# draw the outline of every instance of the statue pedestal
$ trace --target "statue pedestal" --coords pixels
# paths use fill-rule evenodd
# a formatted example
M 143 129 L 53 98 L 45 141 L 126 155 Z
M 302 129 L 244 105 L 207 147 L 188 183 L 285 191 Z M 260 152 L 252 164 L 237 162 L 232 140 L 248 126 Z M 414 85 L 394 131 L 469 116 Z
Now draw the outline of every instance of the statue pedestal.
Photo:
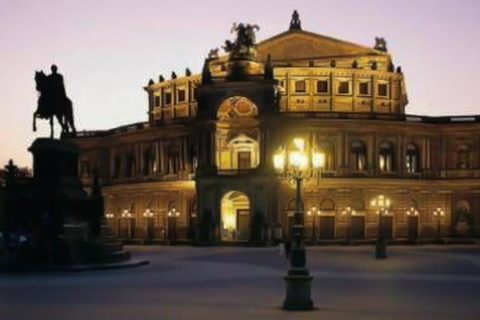
M 227 79 L 231 81 L 244 81 L 248 79 L 253 76 L 261 76 L 263 73 L 263 65 L 253 60 L 247 59 L 235 59 L 229 61 L 227 67 Z
M 12 209 L 8 213 L 12 218 L 12 232 L 23 232 L 28 240 L 24 250 L 16 252 L 11 257 L 17 257 L 13 263 L 19 265 L 15 268 L 27 270 L 41 270 L 61 267 L 105 265 L 125 264 L 130 258 L 130 254 L 123 250 L 123 246 L 111 237 L 101 237 L 99 229 L 104 217 L 103 206 L 103 199 L 100 191 L 90 196 L 84 189 L 77 175 L 78 149 L 73 145 L 64 141 L 51 139 L 36 139 L 29 150 L 33 155 L 33 165 L 34 177 L 12 189 L 9 201 Z M 83 225 L 82 229 L 73 227 L 78 225 Z M 16 251 L 13 247 L 8 250 Z
M 313 277 L 306 275 L 289 275 L 284 277 L 286 284 L 286 297 L 283 305 L 283 309 L 287 310 L 296 311 L 307 311 L 313 309 L 313 302 L 311 299 L 311 284 Z
M 34 180 L 38 183 L 44 183 L 52 186 L 69 184 L 74 188 L 81 190 L 82 188 L 81 184 L 77 176 L 78 170 L 78 157 L 80 153 L 79 149 L 75 146 L 69 143 L 59 140 L 44 138 L 40 138 L 35 140 L 31 147 L 29 149 L 33 156 L 33 170 Z

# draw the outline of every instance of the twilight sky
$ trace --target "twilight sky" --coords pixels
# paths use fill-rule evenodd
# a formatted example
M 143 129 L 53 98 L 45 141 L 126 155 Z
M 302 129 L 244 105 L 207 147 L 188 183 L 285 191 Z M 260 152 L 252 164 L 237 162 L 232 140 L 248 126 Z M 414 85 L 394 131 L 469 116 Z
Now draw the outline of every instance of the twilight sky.
M 23 166 L 31 166 L 31 156 L 26 150 L 35 138 L 48 135 L 48 122 L 38 121 L 39 133 L 32 133 L 32 115 L 36 107 L 37 96 L 33 77 L 35 69 L 49 71 L 49 66 L 54 62 L 65 77 L 67 93 L 73 101 L 77 130 L 104 129 L 147 119 L 147 100 L 142 88 L 150 78 L 157 79 L 160 72 L 168 78 L 172 70 L 182 75 L 187 66 L 194 72 L 200 72 L 203 59 L 210 49 L 222 45 L 225 39 L 233 38 L 229 33 L 232 22 L 241 21 L 257 23 L 261 29 L 257 36 L 260 41 L 288 29 L 291 14 L 294 9 L 298 10 L 305 30 L 371 46 L 375 36 L 385 37 L 397 64 L 401 65 L 406 76 L 409 99 L 408 113 L 430 115 L 480 114 L 480 103 L 476 97 L 480 78 L 480 0 L 293 0 L 254 1 L 206 0 L 55 0 L 0 0 L 0 168 L 11 158 Z

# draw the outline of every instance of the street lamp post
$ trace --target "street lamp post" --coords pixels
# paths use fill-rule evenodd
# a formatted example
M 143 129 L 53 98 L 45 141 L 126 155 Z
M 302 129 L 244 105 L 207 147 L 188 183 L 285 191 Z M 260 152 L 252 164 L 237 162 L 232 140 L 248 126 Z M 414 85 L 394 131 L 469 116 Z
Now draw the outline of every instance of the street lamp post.
M 305 139 L 297 138 L 293 140 L 292 148 L 287 148 L 279 152 L 274 155 L 274 166 L 277 172 L 281 175 L 286 175 L 289 179 L 295 183 L 296 191 L 296 209 L 294 218 L 293 235 L 293 244 L 290 253 L 290 268 L 287 274 L 284 278 L 286 281 L 286 297 L 283 304 L 283 308 L 287 310 L 309 310 L 313 309 L 313 303 L 311 299 L 311 282 L 314 278 L 310 276 L 306 264 L 306 252 L 304 242 L 304 217 L 301 206 L 301 184 L 303 180 L 312 177 L 314 173 L 318 173 L 322 165 L 322 157 L 319 153 L 309 152 L 305 150 Z
M 445 213 L 442 209 L 441 207 L 437 207 L 434 211 L 433 213 L 434 215 L 437 219 L 437 238 L 440 244 L 442 242 L 441 225 L 441 220 Z
M 376 252 L 375 257 L 378 259 L 385 259 L 387 256 L 387 242 L 385 238 L 383 223 L 383 216 L 387 214 L 391 204 L 389 199 L 382 195 L 379 195 L 371 201 L 371 206 L 378 209 L 377 214 L 379 217 L 378 230 L 378 234 L 376 244 Z
M 180 214 L 179 210 L 178 212 L 174 206 L 168 213 L 167 216 L 167 231 L 166 229 L 167 244 L 170 245 L 171 243 L 176 241 L 176 219 Z M 170 226 L 169 218 L 173 219 L 172 220 L 172 226 Z M 171 235 L 170 230 L 170 229 L 173 229 Z
M 127 237 L 128 239 L 132 239 L 133 235 L 132 224 L 132 213 L 127 209 L 126 209 L 122 212 L 121 216 L 126 219 L 127 223 Z
M 315 245 L 316 243 L 316 220 L 317 214 L 321 214 L 320 213 L 314 205 L 307 213 L 308 216 L 312 216 L 313 220 L 312 225 L 312 244 Z
M 406 215 L 409 217 L 414 217 L 416 220 L 419 214 L 418 210 L 414 207 L 413 206 L 408 210 L 406 211 Z M 415 232 L 413 235 L 413 240 L 412 237 L 410 235 L 410 231 L 408 233 L 410 240 L 418 241 L 418 219 L 416 223 L 415 222 L 416 229 L 414 230 Z M 411 230 L 411 225 L 409 224 L 408 227 L 409 228 L 408 230 Z M 409 219 L 408 223 L 412 223 L 411 222 Z
M 346 207 L 342 212 L 342 214 L 347 216 L 347 230 L 346 241 L 348 245 L 351 245 L 352 241 L 351 230 L 351 223 L 352 221 L 351 216 L 355 214 L 355 211 L 349 206 L 350 207 Z
M 149 208 L 147 208 L 143 215 L 147 222 L 147 244 L 151 244 L 153 240 L 153 224 L 154 212 Z
M 113 228 L 115 223 L 114 217 L 115 219 L 115 215 L 112 213 L 109 212 L 105 213 L 105 218 L 107 219 L 109 228 L 110 228 L 109 231 L 110 233 Z M 118 231 L 116 230 L 115 230 L 116 232 Z M 117 235 L 118 237 L 118 234 Z

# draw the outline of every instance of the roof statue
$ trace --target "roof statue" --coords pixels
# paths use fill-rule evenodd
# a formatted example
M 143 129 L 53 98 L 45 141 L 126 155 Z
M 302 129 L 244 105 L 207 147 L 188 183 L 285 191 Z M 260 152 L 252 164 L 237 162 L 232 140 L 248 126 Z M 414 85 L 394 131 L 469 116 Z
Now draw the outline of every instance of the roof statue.
M 7 166 L 5 166 L 5 173 L 6 171 L 5 177 L 5 181 L 7 186 L 14 184 L 19 175 L 20 170 L 19 170 L 18 166 L 15 165 L 12 159 L 10 159 Z
M 389 61 L 388 66 L 388 72 L 394 72 L 395 70 L 395 66 L 393 62 L 391 61 Z
M 302 30 L 301 25 L 301 21 L 299 17 L 297 10 L 294 10 L 290 24 L 290 30 Z
M 211 49 L 208 54 L 208 58 L 211 59 L 218 59 L 219 57 L 219 48 L 213 48 L 215 49 Z
M 210 59 L 208 58 L 206 59 L 205 59 L 202 71 L 202 82 L 203 84 L 207 84 L 212 82 L 212 75 L 209 67 L 209 63 Z
M 376 37 L 375 40 L 375 44 L 374 49 L 377 50 L 384 52 L 387 52 L 387 44 L 385 39 L 380 37 Z
M 236 32 L 236 38 L 234 42 L 230 42 L 232 41 L 226 39 L 224 48 L 225 52 L 230 53 L 230 60 L 239 59 L 254 59 L 256 52 L 256 40 L 255 31 L 260 29 L 258 25 L 254 25 L 241 23 L 234 23 L 231 29 L 231 33 Z
M 271 61 L 271 57 L 270 53 L 267 57 L 267 62 L 265 63 L 264 70 L 264 79 L 267 80 L 274 80 L 274 73 L 273 66 Z
M 33 131 L 36 132 L 36 118 L 47 119 L 50 121 L 51 133 L 51 138 L 54 138 L 54 127 L 53 119 L 55 115 L 62 128 L 62 134 L 67 133 L 71 130 L 74 134 L 76 131 L 74 124 L 72 101 L 68 97 L 65 90 L 63 76 L 57 72 L 58 69 L 56 65 L 51 65 L 51 74 L 47 76 L 43 71 L 35 72 L 36 89 L 40 94 L 38 99 L 37 108 L 33 116 Z

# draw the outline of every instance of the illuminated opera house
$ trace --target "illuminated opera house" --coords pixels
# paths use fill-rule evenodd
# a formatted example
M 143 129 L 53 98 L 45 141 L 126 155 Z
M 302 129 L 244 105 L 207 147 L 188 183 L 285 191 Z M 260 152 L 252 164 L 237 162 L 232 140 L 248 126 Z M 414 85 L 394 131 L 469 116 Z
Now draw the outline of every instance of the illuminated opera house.
M 288 30 L 262 41 L 255 42 L 256 25 L 235 24 L 236 40 L 226 42 L 224 55 L 212 49 L 200 74 L 185 73 L 151 81 L 145 86 L 147 121 L 102 131 L 83 131 L 68 139 L 80 147 L 79 174 L 86 187 L 90 186 L 96 171 L 99 176 L 105 201 L 106 219 L 116 237 L 139 242 L 185 242 L 201 244 L 217 244 L 223 242 L 270 243 L 291 233 L 295 208 L 295 189 L 289 176 L 291 170 L 301 170 L 304 176 L 301 192 L 307 241 L 322 243 L 377 238 L 380 219 L 386 236 L 391 239 L 417 241 L 424 239 L 469 237 L 480 233 L 480 116 L 431 117 L 408 114 L 405 74 L 395 64 L 384 40 L 377 38 L 373 47 L 356 44 L 304 30 L 296 12 Z M 379 215 L 378 202 L 384 203 Z

